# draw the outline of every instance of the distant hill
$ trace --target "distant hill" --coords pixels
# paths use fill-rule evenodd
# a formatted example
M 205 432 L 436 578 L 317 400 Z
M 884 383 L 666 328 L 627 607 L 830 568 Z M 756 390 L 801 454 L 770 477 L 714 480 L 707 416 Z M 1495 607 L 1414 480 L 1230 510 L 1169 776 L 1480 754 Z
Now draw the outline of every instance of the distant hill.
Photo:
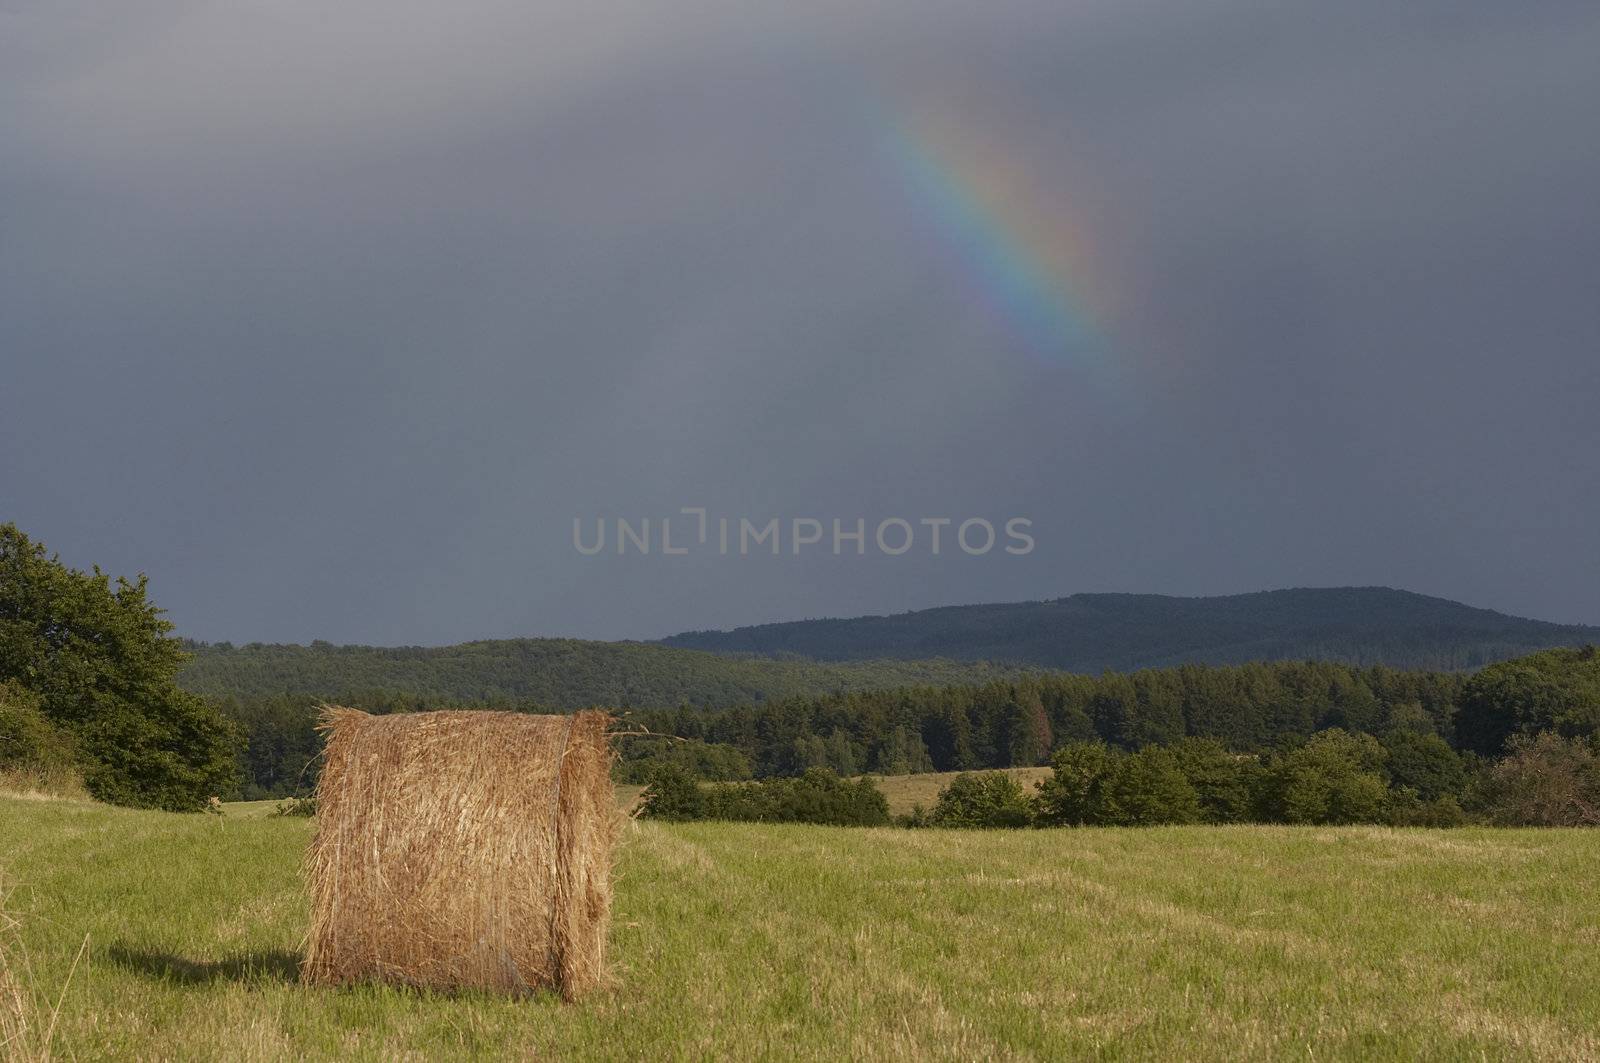
M 196 655 L 178 676 L 180 685 L 199 694 L 245 698 L 302 695 L 373 703 L 386 695 L 425 699 L 442 704 L 527 704 L 562 709 L 596 705 L 623 707 L 728 706 L 792 697 L 910 685 L 979 683 L 1019 674 L 1021 667 L 945 661 L 856 661 L 841 663 L 733 657 L 651 644 L 560 639 L 519 639 L 470 642 L 441 648 L 255 644 L 241 646 L 195 643 L 187 647 Z
M 939 658 L 1009 662 L 1087 673 L 1195 663 L 1232 664 L 1256 660 L 1320 659 L 1356 664 L 1439 670 L 1469 669 L 1550 647 L 1600 643 L 1600 627 L 1563 625 L 1524 619 L 1439 598 L 1385 588 L 1287 589 L 1221 597 L 1186 598 L 1131 594 L 1081 594 L 1049 601 L 936 608 L 895 615 L 776 623 L 721 631 L 688 632 L 662 640 L 663 645 L 724 653 L 790 655 L 826 661 Z
M 1380 588 L 1290 590 L 1210 598 L 1087 593 L 1052 601 L 938 608 L 896 615 L 769 624 L 723 632 L 690 632 L 654 643 L 537 639 L 477 641 L 439 648 L 253 644 L 190 644 L 195 657 L 179 675 L 180 685 L 197 693 L 244 698 L 297 695 L 370 702 L 385 695 L 454 704 L 515 703 L 562 709 L 594 704 L 624 707 L 725 706 L 831 693 L 916 685 L 981 683 L 1043 668 L 1092 673 L 1181 664 L 1313 659 L 1431 670 L 1465 670 L 1551 647 L 1600 643 L 1600 628 L 1542 623 L 1411 593 Z

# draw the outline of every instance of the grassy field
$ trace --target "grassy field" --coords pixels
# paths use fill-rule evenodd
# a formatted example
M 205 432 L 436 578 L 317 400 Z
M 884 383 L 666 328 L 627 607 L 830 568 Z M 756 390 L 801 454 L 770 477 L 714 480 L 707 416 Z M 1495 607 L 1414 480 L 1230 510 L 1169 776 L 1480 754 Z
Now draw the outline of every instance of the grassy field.
M 564 1057 L 637 1058 L 1346 1058 L 1351 1059 L 1600 1058 L 1600 831 L 1452 831 L 1251 827 L 977 833 L 712 824 L 631 824 L 620 855 L 613 946 L 618 986 L 576 1005 L 372 988 L 308 990 L 294 980 L 306 915 L 296 865 L 313 824 L 239 808 L 223 818 L 130 812 L 78 802 L 0 799 L 0 856 L 40 1004 L 59 990 L 86 935 L 90 948 L 66 990 L 54 1046 L 61 1059 Z

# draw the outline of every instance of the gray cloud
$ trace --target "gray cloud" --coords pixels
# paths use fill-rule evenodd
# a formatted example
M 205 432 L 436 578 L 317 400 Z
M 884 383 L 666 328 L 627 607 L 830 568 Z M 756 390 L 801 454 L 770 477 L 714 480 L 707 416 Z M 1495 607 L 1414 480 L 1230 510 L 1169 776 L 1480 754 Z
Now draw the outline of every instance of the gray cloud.
M 184 633 L 208 638 L 428 642 L 523 633 L 646 637 L 686 628 L 1107 589 L 1208 593 L 1297 584 L 1389 583 L 1552 619 L 1600 621 L 1593 529 L 1599 522 L 1599 148 L 1590 111 L 1600 92 L 1600 16 L 1583 4 L 1007 4 L 763 5 L 706 2 L 609 6 L 603 19 L 576 5 L 141 5 L 115 14 L 60 4 L 0 17 L 0 279 L 0 510 L 77 563 L 146 571 Z M 884 147 L 896 125 L 924 117 L 953 122 L 1032 189 L 1024 216 L 1082 227 L 1091 250 L 1063 282 L 1098 318 L 1114 372 L 1039 356 L 970 272 Z M 1032 516 L 1040 546 L 1028 557 L 579 558 L 569 544 L 573 517 L 658 516 L 697 503 L 734 516 Z

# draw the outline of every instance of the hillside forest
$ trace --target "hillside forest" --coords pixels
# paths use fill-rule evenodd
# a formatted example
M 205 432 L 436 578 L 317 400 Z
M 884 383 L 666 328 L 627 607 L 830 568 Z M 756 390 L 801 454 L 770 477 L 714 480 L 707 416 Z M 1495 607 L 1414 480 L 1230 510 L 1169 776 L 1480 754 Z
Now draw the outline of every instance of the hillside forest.
M 116 803 L 183 810 L 202 808 L 212 798 L 307 795 L 314 786 L 321 745 L 315 726 L 319 704 L 332 699 L 374 712 L 415 711 L 449 705 L 549 712 L 597 702 L 618 714 L 619 780 L 640 783 L 679 777 L 700 784 L 928 772 L 973 772 L 1050 764 L 1060 776 L 1064 754 L 1158 779 L 1165 752 L 1202 749 L 1237 766 L 1253 759 L 1267 773 L 1285 757 L 1357 763 L 1387 786 L 1427 799 L 1458 798 L 1487 765 L 1524 751 L 1540 739 L 1592 745 L 1600 728 L 1600 653 L 1593 646 L 1551 649 L 1463 674 L 1310 660 L 1181 666 L 1087 675 L 932 661 L 831 663 L 739 657 L 655 646 L 551 641 L 473 644 L 436 651 L 319 647 L 249 647 L 191 654 L 148 598 L 146 583 L 69 569 L 12 525 L 0 525 L 0 774 L 46 780 L 75 777 L 91 796 Z M 396 683 L 396 662 L 413 669 L 416 684 Z M 1272 803 L 1252 790 L 1255 815 Z M 621 683 L 626 696 L 600 684 L 595 677 Z

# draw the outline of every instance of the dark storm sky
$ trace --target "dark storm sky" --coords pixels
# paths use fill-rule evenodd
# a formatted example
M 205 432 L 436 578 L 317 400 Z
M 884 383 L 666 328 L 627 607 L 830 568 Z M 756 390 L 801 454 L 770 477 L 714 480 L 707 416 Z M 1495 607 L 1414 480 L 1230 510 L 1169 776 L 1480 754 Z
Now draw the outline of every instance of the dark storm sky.
M 1383 2 L 627 3 L 56 3 L 0 6 L 0 510 L 77 565 L 146 573 L 182 633 L 203 639 L 425 643 L 515 635 L 652 637 L 683 629 L 1112 589 L 1202 595 L 1296 585 L 1390 584 L 1547 619 L 1600 623 L 1600 5 L 1586 3 Z M 1032 554 L 798 555 L 579 556 L 572 519 L 664 517 L 685 505 L 736 518 L 1030 517 Z M 942 129 L 920 184 L 904 148 Z

